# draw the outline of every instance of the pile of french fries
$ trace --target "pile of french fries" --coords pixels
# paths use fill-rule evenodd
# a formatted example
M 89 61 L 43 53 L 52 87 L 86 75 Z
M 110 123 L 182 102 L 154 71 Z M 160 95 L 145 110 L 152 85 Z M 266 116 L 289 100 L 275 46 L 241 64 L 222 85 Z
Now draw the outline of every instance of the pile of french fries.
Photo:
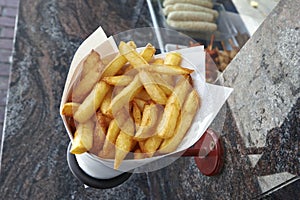
M 191 75 L 194 71 L 181 66 L 182 56 L 178 53 L 170 52 L 163 58 L 154 58 L 156 50 L 151 44 L 147 44 L 142 51 L 138 52 L 135 43 L 131 41 L 126 43 L 122 41 L 119 45 L 119 53 L 109 64 L 104 64 L 99 54 L 93 49 L 85 59 L 80 75 L 72 87 L 68 100 L 64 105 L 61 112 L 66 118 L 69 127 L 73 134 L 72 146 L 70 152 L 76 154 L 88 152 L 106 159 L 114 159 L 114 168 L 118 169 L 124 159 L 141 159 L 158 155 L 170 153 L 176 150 L 192 123 L 195 115 L 200 106 L 200 97 L 193 87 Z

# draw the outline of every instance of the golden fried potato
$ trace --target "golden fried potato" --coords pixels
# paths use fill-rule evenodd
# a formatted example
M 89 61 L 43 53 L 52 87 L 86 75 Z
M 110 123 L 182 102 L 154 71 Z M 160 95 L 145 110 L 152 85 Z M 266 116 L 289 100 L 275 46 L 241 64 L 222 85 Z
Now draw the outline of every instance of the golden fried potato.
M 90 120 L 85 123 L 81 123 L 77 125 L 77 129 L 75 133 L 70 152 L 74 154 L 80 154 L 85 152 L 91 149 L 93 144 L 93 136 L 94 124 L 92 120 Z
M 133 67 L 136 68 L 144 67 L 149 65 L 147 61 L 134 49 L 124 42 L 120 42 L 119 46 L 119 50 L 121 54 L 122 55 L 126 58 Z
M 112 111 L 110 107 L 111 100 L 112 96 L 112 89 L 109 89 L 109 90 L 105 96 L 100 106 L 100 109 L 101 113 L 102 113 L 108 117 L 111 118 L 113 118 Z
M 139 73 L 140 80 L 142 83 L 145 89 L 153 101 L 159 104 L 164 105 L 166 104 L 167 98 L 166 94 L 164 92 L 154 80 L 150 73 L 144 70 L 141 70 Z
M 78 108 L 74 115 L 74 119 L 78 122 L 83 123 L 90 119 L 96 112 L 96 110 L 100 107 L 101 103 L 104 98 L 110 87 L 109 85 L 102 81 L 101 81 L 97 83 L 91 92 L 85 99 L 83 102 Z
M 105 140 L 106 135 L 106 130 L 104 126 L 103 127 L 103 122 L 98 122 L 100 123 L 96 123 L 93 134 L 93 143 L 92 147 L 89 151 L 89 152 L 95 154 L 93 155 L 98 155 L 102 148 Z
M 114 159 L 115 157 L 115 146 L 113 145 L 111 145 L 109 149 L 108 153 L 104 154 L 102 149 L 98 154 L 99 157 L 106 159 Z
M 167 54 L 164 61 L 164 65 L 179 66 L 181 64 L 182 58 L 181 54 L 177 52 L 169 52 L 171 53 L 167 53 Z
M 135 140 L 140 141 L 144 140 L 152 136 L 155 132 L 156 125 L 159 118 L 160 111 L 158 106 L 156 104 L 152 103 L 150 105 L 146 105 L 143 111 L 142 118 L 142 120 L 139 127 L 136 132 L 134 138 Z
M 99 80 L 100 79 L 102 70 L 104 66 L 100 59 L 100 55 L 95 51 L 93 50 L 87 57 L 85 61 L 84 62 L 83 67 L 80 78 L 77 83 L 73 89 L 72 94 L 72 101 L 75 102 L 81 103 L 84 99 L 90 92 L 94 86 Z
M 103 150 L 102 150 L 103 155 L 108 155 L 111 148 L 115 143 L 118 136 L 120 132 L 120 128 L 119 127 L 116 119 L 113 119 L 109 125 L 106 136 L 106 139 L 103 146 Z
M 137 130 L 141 124 L 142 119 L 142 115 L 141 110 L 138 105 L 135 101 L 132 101 L 133 106 L 132 111 L 132 113 L 136 129 Z
M 118 54 L 105 68 L 101 77 L 113 76 L 127 63 L 127 59 L 122 55 Z
M 147 157 L 152 157 L 153 155 L 159 147 L 161 143 L 163 140 L 162 138 L 156 135 L 152 137 L 151 137 L 146 140 L 145 140 L 143 148 L 143 152 L 145 153 Z
M 127 134 L 122 131 L 121 131 L 118 136 L 116 142 L 116 148 L 114 164 L 114 169 L 118 169 L 121 163 L 125 158 L 129 151 L 130 152 L 132 150 L 133 144 L 134 142 L 133 137 Z
M 140 55 L 146 62 L 150 62 L 153 58 L 154 53 L 155 55 L 156 50 L 154 46 L 151 45 L 153 44 L 148 43 L 144 49 L 142 49 L 144 50 L 140 52 Z
M 178 146 L 181 142 L 186 133 L 191 125 L 195 115 L 200 106 L 200 99 L 196 91 L 194 89 L 188 96 L 185 103 L 184 103 L 182 111 L 180 116 L 178 119 L 174 135 L 170 138 L 164 140 L 161 145 L 159 149 L 159 153 L 162 154 L 166 154 L 175 151 Z
M 114 86 L 126 86 L 130 84 L 132 82 L 133 78 L 132 76 L 124 75 L 120 75 L 118 76 L 114 76 L 104 77 L 102 80 L 108 84 Z
M 176 125 L 177 119 L 180 113 L 180 110 L 186 96 L 191 89 L 191 85 L 190 85 L 188 80 L 184 77 L 182 77 L 178 82 L 172 94 L 169 98 L 166 104 L 162 118 L 157 128 L 157 132 L 160 137 L 165 139 L 173 136 Z
M 149 72 L 154 72 L 162 74 L 175 75 L 182 75 L 191 74 L 194 70 L 186 68 L 180 67 L 182 66 L 170 65 L 161 65 L 151 64 L 149 68 L 147 68 Z
M 77 111 L 80 104 L 72 102 L 68 102 L 64 104 L 61 112 L 62 114 L 63 115 L 72 117 L 76 111 Z
M 138 92 L 142 89 L 142 85 L 140 81 L 139 76 L 135 76 L 135 77 L 131 83 L 127 86 L 118 94 L 113 98 L 111 102 L 110 107 L 112 109 L 113 113 L 115 113 L 122 109 L 124 106 L 128 105 L 128 104 Z
M 94 50 L 92 50 L 88 56 L 86 58 L 83 64 L 83 68 L 81 73 L 81 77 L 85 77 L 90 71 L 94 71 L 98 70 L 98 66 L 96 64 L 100 62 L 101 62 L 100 57 L 100 55 Z

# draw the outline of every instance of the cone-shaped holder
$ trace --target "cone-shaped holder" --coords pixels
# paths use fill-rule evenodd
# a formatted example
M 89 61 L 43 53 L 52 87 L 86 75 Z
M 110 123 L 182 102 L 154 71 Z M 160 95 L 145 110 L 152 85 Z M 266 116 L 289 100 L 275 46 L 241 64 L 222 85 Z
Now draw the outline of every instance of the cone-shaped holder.
M 76 159 L 75 155 L 71 154 L 70 151 L 71 146 L 71 142 L 70 142 L 68 147 L 67 154 L 67 159 L 68 165 L 73 175 L 80 181 L 87 186 L 99 189 L 106 189 L 115 187 L 121 184 L 127 180 L 128 179 L 129 179 L 132 174 L 127 172 L 121 174 L 113 178 L 109 179 L 98 179 L 90 176 L 83 171 L 80 167 Z

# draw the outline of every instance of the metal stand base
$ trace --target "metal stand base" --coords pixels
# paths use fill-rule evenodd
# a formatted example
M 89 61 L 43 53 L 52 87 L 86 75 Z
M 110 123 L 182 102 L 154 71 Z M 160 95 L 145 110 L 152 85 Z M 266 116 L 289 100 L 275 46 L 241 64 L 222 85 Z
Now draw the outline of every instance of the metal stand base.
M 121 184 L 127 180 L 133 174 L 131 173 L 126 173 L 126 172 L 116 177 L 109 179 L 97 179 L 90 176 L 85 173 L 79 166 L 76 159 L 75 155 L 71 154 L 69 150 L 70 150 L 71 146 L 71 142 L 70 141 L 67 152 L 67 159 L 68 165 L 73 175 L 80 181 L 87 186 L 99 189 L 106 189 L 115 187 Z

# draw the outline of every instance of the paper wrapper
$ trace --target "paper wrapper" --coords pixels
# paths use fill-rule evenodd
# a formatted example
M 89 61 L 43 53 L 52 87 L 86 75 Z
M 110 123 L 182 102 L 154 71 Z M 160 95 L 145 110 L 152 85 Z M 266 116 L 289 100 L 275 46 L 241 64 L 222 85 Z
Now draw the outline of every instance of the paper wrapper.
M 180 156 L 180 152 L 187 149 L 197 142 L 209 126 L 232 91 L 233 89 L 221 86 L 209 84 L 205 82 L 205 52 L 203 46 L 199 46 L 178 50 L 183 57 L 182 66 L 188 68 L 196 70 L 191 74 L 194 83 L 194 87 L 197 91 L 201 99 L 201 106 L 197 113 L 191 126 L 183 140 L 175 152 L 169 154 L 136 160 L 123 160 L 123 161 L 118 170 L 121 172 L 131 171 L 137 168 L 136 172 L 152 171 L 168 165 L 168 161 L 164 162 L 165 159 L 169 157 L 176 158 L 176 155 Z M 82 62 L 92 49 L 96 51 L 104 58 L 110 55 L 115 55 L 118 53 L 118 49 L 113 37 L 107 37 L 100 26 L 91 36 L 86 39 L 78 49 L 73 58 L 66 82 L 61 103 L 61 108 L 67 101 L 68 95 L 76 78 L 82 70 Z M 95 165 L 95 163 L 103 164 L 107 168 L 113 169 L 114 163 L 114 159 L 103 159 L 87 152 L 81 155 L 90 158 L 88 159 L 83 159 L 81 167 L 85 168 L 89 168 L 89 164 Z M 71 140 L 73 140 L 73 136 L 67 125 L 66 119 L 62 114 L 62 118 Z M 90 175 L 98 177 L 96 172 L 92 170 L 101 170 L 93 165 L 92 169 L 87 169 L 86 172 L 91 170 L 94 172 L 88 172 Z M 151 163 L 159 160 L 159 166 L 156 165 L 152 166 Z M 156 55 L 156 57 L 164 57 L 165 53 L 164 54 Z

